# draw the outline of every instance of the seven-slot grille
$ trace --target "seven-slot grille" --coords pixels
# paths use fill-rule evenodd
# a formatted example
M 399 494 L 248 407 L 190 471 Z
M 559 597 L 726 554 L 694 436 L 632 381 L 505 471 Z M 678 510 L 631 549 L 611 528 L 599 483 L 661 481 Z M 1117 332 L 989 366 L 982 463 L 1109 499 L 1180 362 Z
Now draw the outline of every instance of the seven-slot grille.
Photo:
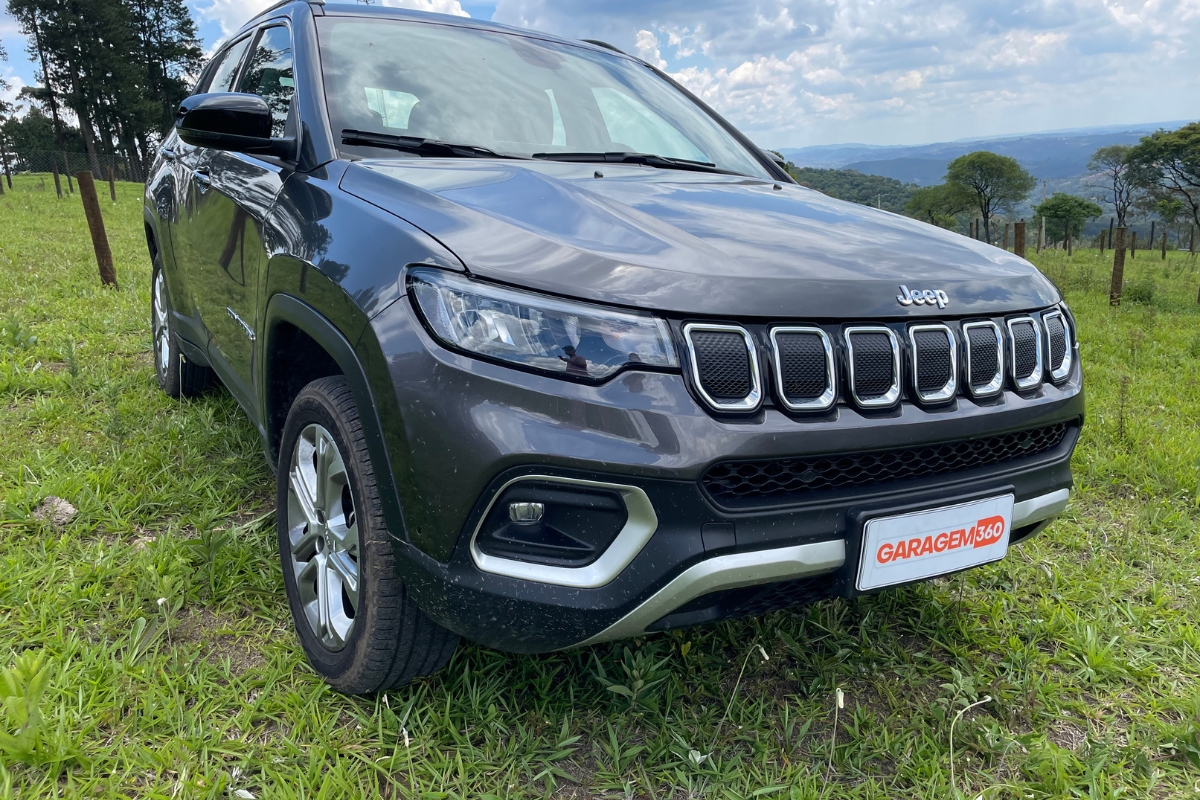
M 846 329 L 845 334 L 848 357 L 850 392 L 859 405 L 869 408 L 885 407 L 893 405 L 900 395 L 900 374 L 899 345 L 895 334 L 888 328 L 877 326 L 854 326 Z
M 1035 388 L 1041 383 L 1043 368 L 1041 334 L 1038 324 L 1029 316 L 1008 321 L 1012 370 L 1012 377 L 1017 390 L 1027 390 Z
M 909 330 L 913 361 L 914 385 L 918 398 L 924 402 L 943 402 L 954 398 L 957 386 L 957 352 L 954 335 L 947 326 L 939 324 L 913 326 Z
M 1038 315 L 1010 318 L 1002 324 L 989 320 L 964 321 L 960 324 L 927 323 L 894 328 L 882 325 L 860 325 L 841 328 L 841 341 L 835 344 L 836 329 L 814 326 L 774 326 L 758 334 L 734 324 L 688 323 L 683 328 L 694 387 L 708 407 L 725 412 L 756 412 L 764 396 L 761 371 L 768 366 L 755 349 L 759 335 L 767 338 L 777 404 L 794 412 L 823 412 L 833 407 L 841 395 L 862 409 L 891 409 L 900 399 L 902 382 L 911 400 L 928 404 L 952 401 L 962 385 L 963 393 L 980 399 L 1002 392 L 1007 374 L 1012 388 L 1024 392 L 1040 386 L 1044 376 L 1057 383 L 1068 378 L 1072 367 L 1071 331 L 1064 311 L 1054 307 Z M 905 344 L 907 366 L 902 367 L 900 342 L 897 331 L 908 340 Z

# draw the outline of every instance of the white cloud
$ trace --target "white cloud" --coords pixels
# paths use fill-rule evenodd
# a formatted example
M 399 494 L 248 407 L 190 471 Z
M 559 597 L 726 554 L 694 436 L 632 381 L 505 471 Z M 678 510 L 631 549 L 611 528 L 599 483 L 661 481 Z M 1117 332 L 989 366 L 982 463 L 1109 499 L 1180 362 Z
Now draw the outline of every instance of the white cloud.
M 240 29 L 253 16 L 271 5 L 276 0 L 212 0 L 211 5 L 199 9 L 200 17 L 217 22 L 226 37 Z M 382 0 L 383 5 L 393 7 L 406 8 L 419 11 L 460 16 L 469 16 L 458 0 Z
M 5 101 L 15 103 L 20 91 L 26 84 L 20 77 L 13 74 L 10 67 L 4 71 L 4 81 L 10 86 L 7 90 L 0 89 L 0 101 Z
M 601 38 L 660 65 L 758 140 L 778 146 L 845 140 L 876 142 L 923 141 L 1039 129 L 1200 117 L 1200 0 L 1024 0 L 1017 4 L 980 0 L 732 0 L 609 0 L 499 0 L 495 20 L 578 38 Z

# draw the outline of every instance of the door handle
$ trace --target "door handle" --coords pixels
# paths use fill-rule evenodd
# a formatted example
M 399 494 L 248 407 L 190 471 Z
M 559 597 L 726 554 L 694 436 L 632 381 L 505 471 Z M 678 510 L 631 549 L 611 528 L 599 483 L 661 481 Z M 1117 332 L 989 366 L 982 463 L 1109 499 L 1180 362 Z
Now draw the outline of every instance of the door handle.
M 170 148 L 164 147 L 160 150 L 162 157 L 168 160 L 175 161 L 177 156 L 174 150 Z
M 198 185 L 202 192 L 207 190 L 211 184 L 211 178 L 207 170 L 197 170 L 192 173 L 192 178 Z

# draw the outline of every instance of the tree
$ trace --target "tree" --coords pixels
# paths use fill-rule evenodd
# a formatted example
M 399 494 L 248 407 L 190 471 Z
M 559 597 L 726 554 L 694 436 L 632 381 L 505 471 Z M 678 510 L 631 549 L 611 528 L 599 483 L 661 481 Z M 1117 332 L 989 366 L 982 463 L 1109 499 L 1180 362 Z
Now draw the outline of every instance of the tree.
M 1060 192 L 1056 192 L 1044 202 L 1034 206 L 1035 219 L 1045 218 L 1048 239 L 1052 242 L 1061 238 L 1065 243 L 1067 234 L 1079 232 L 1086 221 L 1098 217 L 1103 213 L 1103 209 L 1095 203 L 1076 196 Z
M 1131 148 L 1127 159 L 1136 181 L 1146 188 L 1166 197 L 1180 201 L 1194 223 L 1200 226 L 1200 122 L 1186 125 L 1174 131 L 1160 130 L 1144 138 Z
M 832 197 L 899 213 L 903 211 L 908 200 L 917 187 L 911 184 L 905 184 L 895 179 L 881 176 L 864 174 L 855 170 L 825 169 L 806 167 L 796 167 L 789 163 L 788 171 L 800 184 Z
M 967 198 L 954 187 L 946 184 L 940 184 L 916 189 L 904 207 L 904 213 L 938 227 L 953 228 L 958 223 L 954 216 L 968 209 Z
M 1117 225 L 1123 227 L 1127 224 L 1127 215 L 1136 198 L 1138 188 L 1133 179 L 1134 173 L 1127 160 L 1132 146 L 1119 144 L 1100 148 L 1093 154 L 1087 166 L 1090 171 L 1097 173 L 1097 177 L 1105 183 L 1103 199 L 1114 206 Z
M 999 211 L 1011 211 L 1015 205 L 1025 200 L 1036 184 L 1036 180 L 1013 158 L 986 151 L 977 151 L 959 157 L 948 165 L 945 183 L 964 199 L 970 207 L 978 210 L 983 222 L 986 240 L 991 241 L 990 220 Z

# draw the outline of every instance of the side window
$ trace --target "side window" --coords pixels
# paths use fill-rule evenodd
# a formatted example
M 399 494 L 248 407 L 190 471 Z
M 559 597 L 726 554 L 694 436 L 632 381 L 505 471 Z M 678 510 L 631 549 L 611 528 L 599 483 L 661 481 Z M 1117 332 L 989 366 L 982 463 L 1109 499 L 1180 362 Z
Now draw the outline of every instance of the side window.
M 233 92 L 233 84 L 239 67 L 250 40 L 246 37 L 228 48 L 217 67 L 212 73 L 212 78 L 204 92 Z
M 265 99 L 273 115 L 272 136 L 283 137 L 292 97 L 295 91 L 291 38 L 286 26 L 274 26 L 263 30 L 240 83 L 238 92 L 257 94 Z

